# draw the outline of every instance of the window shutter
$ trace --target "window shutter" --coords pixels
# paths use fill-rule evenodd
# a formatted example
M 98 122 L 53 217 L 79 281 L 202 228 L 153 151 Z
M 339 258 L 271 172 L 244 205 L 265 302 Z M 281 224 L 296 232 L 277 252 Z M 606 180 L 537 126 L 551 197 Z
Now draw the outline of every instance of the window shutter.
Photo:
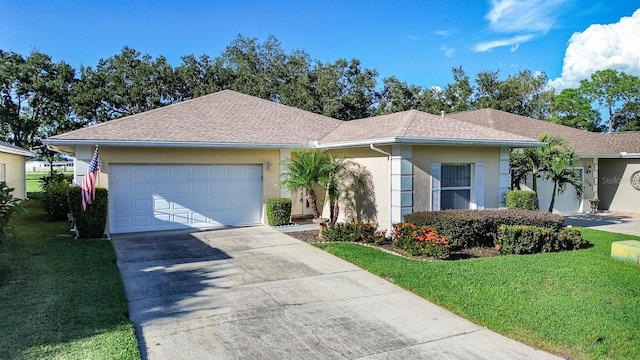
M 476 200 L 475 198 L 476 209 L 484 209 L 484 187 L 485 189 L 484 182 L 484 163 L 475 163 L 475 188 Z
M 432 163 L 431 166 L 431 211 L 436 211 L 440 210 L 440 199 L 441 177 L 441 163 Z

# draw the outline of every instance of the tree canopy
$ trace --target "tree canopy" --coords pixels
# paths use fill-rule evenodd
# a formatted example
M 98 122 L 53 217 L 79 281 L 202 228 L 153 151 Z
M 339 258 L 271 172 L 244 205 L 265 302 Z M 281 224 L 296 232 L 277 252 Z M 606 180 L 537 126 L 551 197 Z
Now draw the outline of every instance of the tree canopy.
M 565 89 L 557 95 L 549 86 L 546 74 L 527 70 L 502 78 L 499 71 L 481 71 L 472 79 L 461 66 L 452 68 L 452 82 L 443 87 L 409 84 L 393 76 L 380 79 L 377 71 L 366 67 L 357 59 L 339 59 L 327 62 L 313 59 L 303 50 L 286 51 L 275 37 L 271 36 L 261 43 L 258 39 L 238 36 L 217 57 L 185 55 L 178 66 L 172 66 L 164 56 L 153 57 L 125 46 L 120 53 L 99 61 L 95 66 L 82 66 L 77 71 L 63 61 L 56 63 L 48 55 L 35 51 L 27 56 L 0 50 L 0 139 L 27 148 L 36 148 L 41 139 L 55 134 L 176 103 L 225 89 L 229 89 L 343 120 L 350 120 L 414 109 L 435 114 L 490 108 L 591 131 L 604 131 L 601 112 L 606 113 L 609 131 L 640 130 L 640 78 L 613 70 L 598 71 L 574 89 Z

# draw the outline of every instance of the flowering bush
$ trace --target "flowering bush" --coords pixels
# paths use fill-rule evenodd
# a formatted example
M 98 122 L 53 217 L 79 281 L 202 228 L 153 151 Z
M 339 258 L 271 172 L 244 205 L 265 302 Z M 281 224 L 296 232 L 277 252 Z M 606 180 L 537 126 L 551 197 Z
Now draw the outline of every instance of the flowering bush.
M 386 238 L 383 231 L 377 231 L 377 224 L 373 223 L 354 221 L 355 222 L 341 223 L 337 223 L 333 225 L 327 225 L 322 231 L 322 236 L 325 241 L 336 241 L 359 242 L 381 244 L 385 242 Z
M 423 255 L 442 259 L 446 259 L 450 257 L 450 246 L 448 240 L 443 236 L 439 236 L 432 228 L 425 226 L 419 227 L 413 224 L 403 222 L 394 224 L 394 246 L 404 250 L 410 254 L 416 256 Z

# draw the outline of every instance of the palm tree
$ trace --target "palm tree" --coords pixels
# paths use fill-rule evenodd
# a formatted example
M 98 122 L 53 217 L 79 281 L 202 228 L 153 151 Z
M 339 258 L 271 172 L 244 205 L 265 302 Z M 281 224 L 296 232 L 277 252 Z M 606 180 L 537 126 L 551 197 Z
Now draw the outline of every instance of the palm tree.
M 536 207 L 539 209 L 537 186 L 537 179 L 542 176 L 541 174 L 548 170 L 551 165 L 550 160 L 556 157 L 561 156 L 569 150 L 569 146 L 565 139 L 561 137 L 553 137 L 546 133 L 540 135 L 539 141 L 547 144 L 542 147 L 521 149 L 517 149 L 510 154 L 510 162 L 512 181 L 512 187 L 519 188 L 520 183 L 524 183 L 528 174 L 532 174 L 532 189 L 536 194 Z
M 582 194 L 582 181 L 577 166 L 579 166 L 579 159 L 574 152 L 569 150 L 559 156 L 555 156 L 550 159 L 550 166 L 546 169 L 545 178 L 546 178 L 554 182 L 553 190 L 550 205 L 548 211 L 552 213 L 554 206 L 556 194 L 564 192 L 568 184 L 572 185 L 576 188 L 578 197 Z
M 339 207 L 339 201 L 342 194 L 342 190 L 341 183 L 345 181 L 350 174 L 347 167 L 352 164 L 351 162 L 346 160 L 333 158 L 333 163 L 327 167 L 327 176 L 320 181 L 321 185 L 325 186 L 327 193 L 327 197 L 329 201 L 330 213 L 330 224 L 335 224 L 338 218 L 340 208 Z
M 286 170 L 282 175 L 282 179 L 278 185 L 288 189 L 292 193 L 302 189 L 306 190 L 308 202 L 313 214 L 314 218 L 320 218 L 320 213 L 318 209 L 316 189 L 321 187 L 326 190 L 329 181 L 332 177 L 331 173 L 335 166 L 334 158 L 324 150 L 312 150 L 300 149 L 293 151 L 292 157 L 286 161 Z

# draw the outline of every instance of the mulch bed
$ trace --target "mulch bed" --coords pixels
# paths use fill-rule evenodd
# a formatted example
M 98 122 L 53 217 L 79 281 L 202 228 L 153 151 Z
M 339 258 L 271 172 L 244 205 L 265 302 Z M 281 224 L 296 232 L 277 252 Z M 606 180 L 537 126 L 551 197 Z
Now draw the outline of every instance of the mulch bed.
M 494 248 L 473 248 L 471 249 L 464 249 L 456 251 L 452 251 L 449 260 L 456 260 L 487 257 L 496 256 L 500 255 L 499 251 Z M 310 243 L 321 242 L 318 231 L 315 230 L 311 231 L 304 231 L 290 232 L 286 234 L 304 242 Z M 391 252 L 410 258 L 425 260 L 431 260 L 432 258 L 421 256 L 413 256 L 395 247 L 391 243 L 378 245 L 368 244 L 367 245 L 379 248 L 386 251 Z

